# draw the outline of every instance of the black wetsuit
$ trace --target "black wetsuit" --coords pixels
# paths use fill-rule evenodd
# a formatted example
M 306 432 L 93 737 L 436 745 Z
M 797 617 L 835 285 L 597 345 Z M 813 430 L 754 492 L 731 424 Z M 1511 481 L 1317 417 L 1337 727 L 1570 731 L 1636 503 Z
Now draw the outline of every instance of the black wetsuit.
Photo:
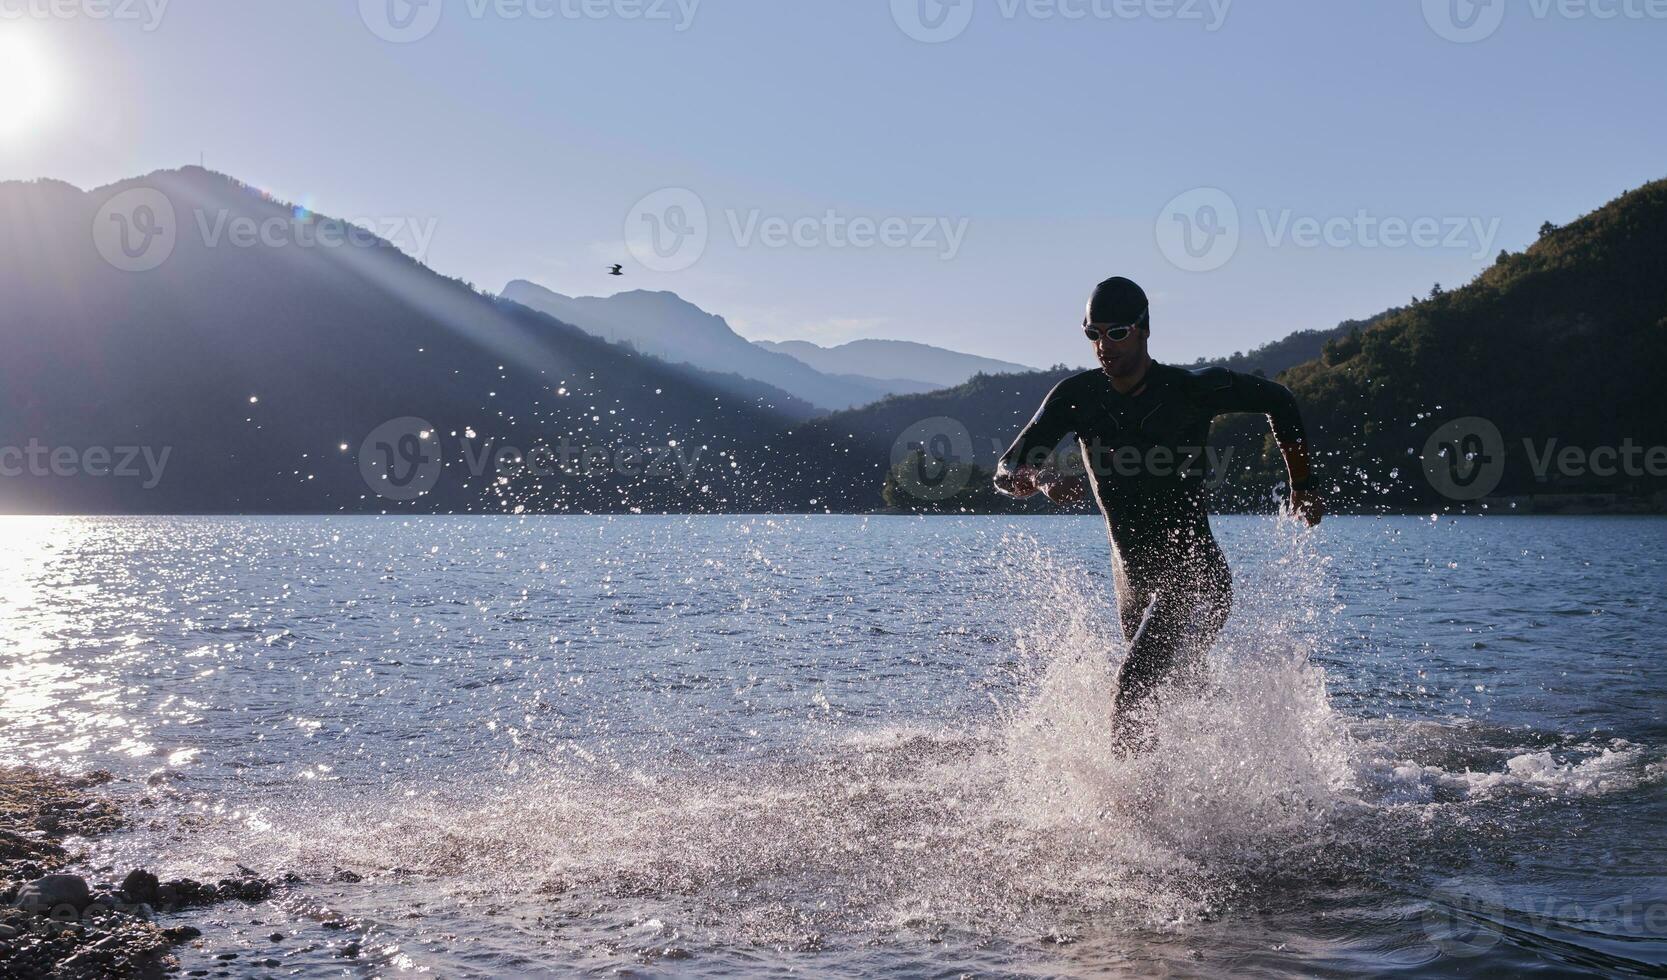
M 1106 374 L 1098 369 L 1070 377 L 1058 384 L 1000 462 L 998 484 L 1020 466 L 1044 467 L 1064 436 L 1075 433 L 1092 488 L 1108 524 L 1121 624 L 1131 646 L 1119 675 L 1116 720 L 1119 736 L 1140 738 L 1131 712 L 1176 671 L 1196 669 L 1226 622 L 1232 603 L 1231 573 L 1210 528 L 1206 504 L 1209 459 L 1205 449 L 1212 420 L 1223 413 L 1252 412 L 1268 414 L 1281 446 L 1305 442 L 1299 411 L 1290 390 L 1272 381 L 1219 368 L 1192 371 L 1153 362 L 1140 386 L 1126 395 L 1115 390 Z

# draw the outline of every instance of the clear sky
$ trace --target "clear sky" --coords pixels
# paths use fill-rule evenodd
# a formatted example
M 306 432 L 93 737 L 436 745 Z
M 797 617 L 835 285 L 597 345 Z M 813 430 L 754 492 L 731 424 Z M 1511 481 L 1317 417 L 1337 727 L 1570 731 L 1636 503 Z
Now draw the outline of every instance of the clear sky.
M 1522 249 L 1545 220 L 1564 222 L 1667 170 L 1667 1 L 1654 0 L 1313 0 L 1249 3 L 1149 0 L 425 0 L 0 0 L 0 178 L 58 177 L 87 188 L 206 157 L 207 165 L 329 214 L 433 231 L 425 262 L 490 290 L 522 277 L 574 295 L 671 288 L 755 338 L 838 342 L 868 335 L 912 339 L 1037 365 L 1090 362 L 1076 322 L 1091 284 L 1113 273 L 1133 276 L 1154 296 L 1154 355 L 1175 361 L 1247 348 L 1300 328 L 1327 327 L 1469 279 L 1503 249 Z M 628 278 L 603 274 L 617 260 Z

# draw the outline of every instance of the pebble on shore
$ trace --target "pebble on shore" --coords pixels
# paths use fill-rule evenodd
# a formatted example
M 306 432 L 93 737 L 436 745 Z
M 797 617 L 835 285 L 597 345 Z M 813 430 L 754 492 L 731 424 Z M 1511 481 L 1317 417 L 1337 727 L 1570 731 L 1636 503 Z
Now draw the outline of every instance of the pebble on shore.
M 109 885 L 90 887 L 84 877 L 60 871 L 72 858 L 62 844 L 67 837 L 102 834 L 121 826 L 121 812 L 112 804 L 85 791 L 111 780 L 107 772 L 70 778 L 30 768 L 0 765 L 0 975 L 50 978 L 161 977 L 177 966 L 169 952 L 173 946 L 199 938 L 202 933 L 191 925 L 160 929 L 150 921 L 153 913 L 234 900 L 258 903 L 272 894 L 273 882 L 250 875 L 213 884 L 182 879 L 164 882 L 145 869 L 134 869 L 113 891 Z

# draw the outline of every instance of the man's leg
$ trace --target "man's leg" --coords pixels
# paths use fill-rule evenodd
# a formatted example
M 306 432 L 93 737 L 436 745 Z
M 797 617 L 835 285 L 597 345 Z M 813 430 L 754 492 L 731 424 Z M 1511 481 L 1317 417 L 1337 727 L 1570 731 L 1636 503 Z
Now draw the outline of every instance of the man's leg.
M 1159 589 L 1148 598 L 1145 607 L 1136 613 L 1129 605 L 1122 608 L 1124 630 L 1129 639 L 1129 652 L 1119 672 L 1113 724 L 1114 740 L 1122 753 L 1149 750 L 1152 738 L 1148 716 L 1155 691 L 1169 680 L 1200 679 L 1205 656 L 1221 632 L 1231 610 L 1231 579 L 1224 569 L 1209 572 L 1185 591 Z
M 1151 747 L 1151 736 L 1147 714 L 1152 696 L 1174 666 L 1177 631 L 1173 622 L 1173 603 L 1165 603 L 1162 593 L 1154 593 L 1136 616 L 1124 615 L 1124 630 L 1129 642 L 1128 653 L 1118 673 L 1113 720 L 1113 742 L 1120 754 L 1143 751 Z

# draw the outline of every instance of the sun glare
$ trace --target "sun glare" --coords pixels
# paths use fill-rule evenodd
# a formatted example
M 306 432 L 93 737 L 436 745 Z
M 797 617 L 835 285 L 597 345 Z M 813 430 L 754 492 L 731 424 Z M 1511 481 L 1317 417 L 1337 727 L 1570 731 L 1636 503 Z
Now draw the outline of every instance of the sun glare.
M 26 35 L 7 29 L 0 31 L 0 139 L 13 140 L 28 134 L 39 127 L 46 119 L 51 108 L 52 80 L 51 66 L 40 45 Z

